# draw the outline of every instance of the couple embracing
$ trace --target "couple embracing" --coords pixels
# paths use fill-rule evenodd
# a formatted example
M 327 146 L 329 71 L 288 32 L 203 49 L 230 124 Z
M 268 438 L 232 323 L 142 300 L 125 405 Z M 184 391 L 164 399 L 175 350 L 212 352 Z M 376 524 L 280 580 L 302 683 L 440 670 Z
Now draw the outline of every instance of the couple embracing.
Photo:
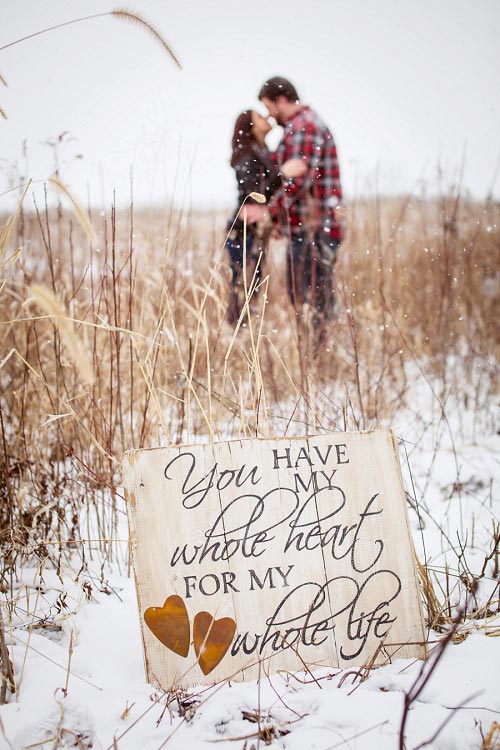
M 260 91 L 259 98 L 272 118 L 285 129 L 276 153 L 271 153 L 264 142 L 271 127 L 267 119 L 254 110 L 245 111 L 237 119 L 232 140 L 231 165 L 235 171 L 238 187 L 238 208 L 228 225 L 229 234 L 226 242 L 232 270 L 232 285 L 228 316 L 229 322 L 235 323 L 241 312 L 243 301 L 242 292 L 243 258 L 245 254 L 247 283 L 249 287 L 253 276 L 258 280 L 260 264 L 272 229 L 284 237 L 287 244 L 287 272 L 288 294 L 297 315 L 302 316 L 305 304 L 309 306 L 312 328 L 323 339 L 325 324 L 334 316 L 333 267 L 343 235 L 340 214 L 342 196 L 336 147 L 331 132 L 311 108 L 301 104 L 295 86 L 285 78 L 275 77 L 265 82 Z M 265 206 L 248 197 L 252 191 L 264 195 L 267 201 Z M 244 223 L 240 207 L 244 200 L 247 217 L 246 239 L 244 237 Z

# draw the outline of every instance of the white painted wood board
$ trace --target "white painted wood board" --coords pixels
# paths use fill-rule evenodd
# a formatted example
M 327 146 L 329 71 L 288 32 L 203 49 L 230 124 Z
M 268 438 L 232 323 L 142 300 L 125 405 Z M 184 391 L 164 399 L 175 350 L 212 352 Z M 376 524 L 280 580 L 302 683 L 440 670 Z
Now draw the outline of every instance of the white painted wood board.
M 223 679 L 247 680 L 280 670 L 296 671 L 308 667 L 350 667 L 365 665 L 375 656 L 378 664 L 394 658 L 425 658 L 425 631 L 401 473 L 394 438 L 390 429 L 283 439 L 248 439 L 131 451 L 125 455 L 123 468 L 147 679 L 163 688 L 215 683 Z M 180 632 L 191 643 L 187 656 L 176 652 L 172 643 Z

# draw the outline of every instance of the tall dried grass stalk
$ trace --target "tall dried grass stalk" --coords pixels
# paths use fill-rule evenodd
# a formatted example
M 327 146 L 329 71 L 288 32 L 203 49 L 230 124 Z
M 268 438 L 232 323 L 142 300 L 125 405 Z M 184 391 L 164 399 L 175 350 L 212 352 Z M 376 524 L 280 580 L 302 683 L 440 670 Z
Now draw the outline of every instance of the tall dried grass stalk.
M 483 739 L 482 743 L 481 750 L 500 750 L 500 723 L 496 721 L 493 721 L 487 734 Z
M 21 196 L 15 211 L 13 215 L 7 219 L 5 223 L 0 230 L 0 271 L 5 270 L 5 256 L 8 251 L 14 230 L 14 228 L 20 214 L 24 199 L 31 185 L 31 179 L 27 184 Z
M 75 364 L 78 376 L 82 383 L 91 386 L 94 382 L 94 376 L 93 367 L 86 349 L 86 342 L 76 335 L 74 328 L 74 321 L 69 318 L 63 304 L 48 287 L 41 284 L 34 284 L 30 289 L 32 297 L 43 311 L 48 315 L 56 327 L 66 348 L 66 354 Z M 27 303 L 33 301 L 28 298 Z
M 137 23 L 147 29 L 168 53 L 178 67 L 182 67 L 168 44 L 160 33 L 155 29 L 153 25 L 134 12 L 122 9 L 115 9 L 117 10 L 89 15 L 58 24 L 38 31 L 13 41 L 0 47 L 0 52 L 10 47 L 40 35 L 71 25 L 85 21 L 107 16 L 111 16 Z M 4 78 L 0 79 L 7 85 Z
M 450 618 L 445 615 L 445 610 L 443 605 L 439 600 L 432 582 L 430 576 L 429 570 L 415 557 L 415 559 L 423 595 L 427 611 L 427 617 L 430 628 L 438 630 L 450 624 Z
M 153 25 L 134 12 L 122 9 L 115 9 L 117 10 L 94 14 L 54 25 L 17 39 L 0 47 L 0 52 L 8 48 L 43 34 L 85 21 L 110 16 L 135 23 L 140 25 L 144 28 L 159 42 L 162 47 L 169 55 L 176 65 L 181 69 L 181 64 L 169 45 L 159 31 L 157 31 Z M 4 110 L 0 106 L 0 116 L 4 119 L 8 119 Z M 4 77 L 0 74 L 0 82 L 7 86 L 7 83 Z
M 4 110 L 0 107 L 0 115 L 3 119 L 7 120 L 8 119 L 6 114 Z M 4 77 L 0 74 L 0 82 L 5 86 L 7 86 L 8 85 Z
M 59 394 L 57 390 L 43 377 L 42 373 L 38 372 L 20 353 L 17 349 L 12 349 L 6 358 L 2 361 L 1 365 L 4 366 L 8 360 L 18 358 L 43 386 L 53 398 L 55 403 L 59 401 L 62 405 L 74 419 L 78 430 L 82 429 L 93 446 L 101 453 L 112 462 L 117 460 L 110 454 L 109 454 L 93 433 L 71 405 L 68 400 Z
M 345 299 L 322 347 L 312 356 L 310 330 L 294 314 L 287 297 L 283 256 L 274 245 L 263 262 L 259 294 L 255 296 L 256 274 L 245 276 L 246 302 L 240 319 L 234 327 L 225 320 L 230 275 L 224 249 L 225 216 L 214 233 L 211 217 L 186 217 L 170 208 L 164 213 L 112 213 L 92 221 L 100 246 L 89 245 L 84 223 L 74 223 L 68 212 L 23 213 L 22 234 L 14 218 L 5 221 L 0 237 L 0 261 L 3 289 L 0 299 L 0 447 L 3 501 L 0 505 L 0 541 L 7 563 L 0 576 L 7 584 L 17 555 L 31 555 L 35 548 L 52 559 L 67 539 L 113 538 L 118 468 L 123 450 L 180 442 L 258 435 L 294 435 L 326 430 L 356 428 L 364 419 L 368 429 L 388 420 L 406 402 L 409 381 L 422 376 L 434 395 L 439 419 L 442 405 L 458 377 L 481 413 L 483 400 L 498 391 L 492 359 L 500 347 L 496 313 L 496 262 L 500 232 L 499 207 L 466 203 L 445 205 L 405 199 L 405 211 L 396 199 L 353 206 L 349 234 L 339 256 L 336 274 Z M 454 239 L 453 284 L 443 283 L 450 265 L 441 265 L 442 222 L 449 213 L 456 218 L 458 236 Z M 427 573 L 422 582 L 432 622 L 448 619 L 448 614 Z M 96 534 L 80 526 L 83 508 L 98 514 Z M 25 302 L 35 293 L 43 315 L 26 316 Z M 450 311 L 436 326 L 443 293 Z M 19 249 L 29 241 L 29 253 Z
M 51 176 L 48 181 L 58 190 L 69 199 L 71 205 L 74 211 L 75 215 L 83 229 L 90 242 L 95 242 L 96 238 L 95 232 L 88 216 L 79 204 L 75 197 L 71 193 L 66 185 L 56 176 Z
M 116 18 L 138 24 L 147 30 L 160 44 L 163 48 L 170 56 L 179 69 L 183 69 L 178 59 L 169 45 L 161 34 L 147 21 L 142 17 L 136 13 L 125 9 L 116 9 L 111 12 L 111 15 Z

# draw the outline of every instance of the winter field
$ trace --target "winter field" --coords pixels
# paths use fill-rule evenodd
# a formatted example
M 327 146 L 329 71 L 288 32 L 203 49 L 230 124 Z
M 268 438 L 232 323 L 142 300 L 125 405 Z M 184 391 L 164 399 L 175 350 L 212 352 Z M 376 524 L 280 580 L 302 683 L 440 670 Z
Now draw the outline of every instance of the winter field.
M 315 347 L 306 309 L 296 318 L 286 296 L 283 244 L 274 240 L 264 265 L 261 285 L 235 329 L 225 321 L 229 271 L 224 249 L 225 216 L 164 211 L 71 211 L 66 195 L 63 207 L 30 209 L 23 203 L 14 217 L 1 219 L 0 252 L 0 433 L 1 507 L 0 748 L 94 748 L 102 750 L 239 748 L 386 750 L 500 749 L 500 410 L 499 393 L 500 205 L 490 202 L 480 205 L 454 194 L 437 200 L 409 197 L 352 201 L 347 210 L 348 233 L 336 266 L 338 313 L 324 344 Z M 370 429 L 391 426 L 398 440 L 428 638 L 428 661 L 397 660 L 374 669 L 370 661 L 351 670 L 305 668 L 300 673 L 280 673 L 244 684 L 229 680 L 208 688 L 160 691 L 146 683 L 121 471 L 122 453 L 132 448 L 257 436 L 287 436 Z

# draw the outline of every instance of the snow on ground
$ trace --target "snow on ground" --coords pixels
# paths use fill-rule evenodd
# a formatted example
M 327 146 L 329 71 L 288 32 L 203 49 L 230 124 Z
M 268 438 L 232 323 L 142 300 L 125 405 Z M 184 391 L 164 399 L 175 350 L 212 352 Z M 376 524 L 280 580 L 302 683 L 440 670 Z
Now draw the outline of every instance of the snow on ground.
M 145 682 L 134 579 L 126 574 L 126 541 L 115 544 L 115 561 L 103 567 L 97 555 L 75 583 L 79 567 L 65 571 L 63 584 L 54 570 L 23 569 L 16 588 L 17 610 L 6 630 L 19 688 L 18 695 L 0 710 L 0 748 L 87 748 L 129 750 L 207 750 L 215 746 L 247 749 L 267 746 L 287 750 L 349 748 L 353 750 L 397 750 L 405 695 L 424 683 L 408 713 L 405 729 L 406 748 L 428 747 L 437 750 L 480 749 L 494 721 L 500 722 L 500 620 L 498 600 L 498 558 L 493 551 L 493 529 L 500 516 L 500 418 L 498 406 L 479 410 L 476 402 L 466 408 L 448 396 L 444 413 L 426 383 L 419 381 L 407 408 L 396 415 L 392 425 L 401 442 L 401 462 L 409 499 L 410 524 L 418 556 L 436 574 L 435 587 L 439 601 L 444 602 L 448 593 L 454 610 L 464 602 L 464 593 L 469 586 L 468 612 L 488 604 L 481 616 L 468 616 L 426 683 L 425 678 L 439 652 L 435 649 L 444 632 L 429 631 L 430 659 L 425 663 L 403 659 L 371 671 L 363 681 L 354 673 L 332 669 L 292 675 L 281 674 L 252 683 L 231 683 L 166 696 Z M 470 582 L 481 572 L 484 578 L 475 593 Z M 127 538 L 124 514 L 120 537 Z

